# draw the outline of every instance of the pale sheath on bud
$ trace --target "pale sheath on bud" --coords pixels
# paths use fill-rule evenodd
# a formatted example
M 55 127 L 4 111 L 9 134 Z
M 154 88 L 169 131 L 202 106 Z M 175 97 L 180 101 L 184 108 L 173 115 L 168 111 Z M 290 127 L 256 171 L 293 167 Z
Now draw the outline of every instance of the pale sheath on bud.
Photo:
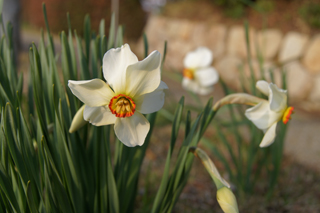
M 225 213 L 237 213 L 239 212 L 236 198 L 233 193 L 230 189 L 226 187 L 221 187 L 223 188 L 218 189 L 217 194 L 217 200 L 220 206 Z
M 222 107 L 222 106 L 230 104 L 241 104 L 253 106 L 257 105 L 260 102 L 265 100 L 245 93 L 236 93 L 234 94 L 228 95 L 221 99 L 213 106 L 213 110 L 215 111 Z
M 86 121 L 85 121 L 83 117 L 83 113 L 85 108 L 85 105 L 83 105 L 77 112 L 74 117 L 72 121 L 71 125 L 69 129 L 69 132 L 72 133 L 76 131 L 86 124 L 88 122 Z
M 227 181 L 222 178 L 219 172 L 214 164 L 207 154 L 202 149 L 194 147 L 191 147 L 190 150 L 196 157 L 198 157 L 208 172 L 214 181 L 218 189 L 225 186 L 230 187 L 230 186 Z

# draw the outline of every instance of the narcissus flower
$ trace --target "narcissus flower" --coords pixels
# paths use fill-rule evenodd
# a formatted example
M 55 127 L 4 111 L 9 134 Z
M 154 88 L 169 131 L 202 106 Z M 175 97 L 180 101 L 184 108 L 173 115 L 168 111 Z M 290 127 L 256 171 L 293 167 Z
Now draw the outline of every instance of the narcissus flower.
M 258 81 L 256 84 L 257 89 L 258 89 L 265 95 L 269 97 L 269 101 L 262 99 L 259 103 L 253 107 L 246 110 L 245 114 L 247 118 L 253 122 L 257 127 L 265 132 L 265 134 L 259 147 L 267 147 L 273 143 L 276 136 L 276 130 L 277 122 L 282 120 L 285 125 L 291 117 L 290 116 L 293 112 L 294 107 L 287 107 L 287 91 L 278 88 L 275 84 L 271 83 L 270 84 L 265 81 Z
M 182 85 L 184 89 L 185 89 L 198 94 L 203 95 L 209 94 L 213 89 L 213 85 L 218 82 L 219 78 L 219 74 L 214 68 L 210 66 L 212 62 L 213 58 L 212 53 L 208 48 L 204 47 L 199 47 L 194 51 L 190 52 L 185 56 L 184 61 L 184 65 Z
M 129 45 L 125 44 L 121 48 L 111 49 L 105 53 L 103 60 L 103 74 L 107 83 L 99 79 L 83 81 L 75 81 L 69 80 L 68 85 L 74 95 L 86 104 L 83 114 L 85 120 L 96 126 L 114 124 L 115 133 L 121 142 L 130 147 L 143 144 L 150 127 L 148 120 L 141 114 L 147 114 L 155 112 L 161 109 L 164 103 L 164 89 L 168 89 L 167 85 L 161 81 L 160 72 L 161 57 L 158 51 L 152 52 L 148 57 L 139 62 L 135 54 L 131 51 Z
M 291 118 L 294 108 L 287 106 L 287 91 L 278 88 L 275 84 L 271 83 L 270 84 L 265 81 L 258 81 L 255 86 L 264 94 L 269 97 L 267 100 L 254 96 L 244 93 L 237 93 L 228 95 L 216 102 L 213 107 L 213 111 L 217 111 L 219 109 L 223 106 L 229 104 L 241 104 L 253 106 L 252 108 L 247 109 L 245 113 L 246 117 L 254 123 L 257 127 L 265 132 L 265 134 L 259 147 L 266 147 L 272 144 L 276 136 L 276 130 L 277 122 L 282 120 L 285 125 Z

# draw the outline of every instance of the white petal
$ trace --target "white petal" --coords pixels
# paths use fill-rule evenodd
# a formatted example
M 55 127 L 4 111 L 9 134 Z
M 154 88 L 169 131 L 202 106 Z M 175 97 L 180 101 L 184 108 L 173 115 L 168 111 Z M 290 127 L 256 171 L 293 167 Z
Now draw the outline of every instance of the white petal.
M 126 74 L 126 94 L 132 97 L 139 96 L 148 93 L 152 92 L 159 86 L 161 79 L 161 70 L 160 72 L 161 56 L 158 51 L 153 51 L 148 57 L 143 60 L 132 65 L 128 66 Z
M 211 93 L 211 92 L 215 89 L 211 86 L 207 87 L 200 87 L 198 91 L 198 94 L 201 95 L 207 95 Z
M 256 87 L 261 93 L 262 93 L 267 96 L 269 96 L 269 83 L 263 80 L 259 80 L 258 82 L 257 80 Z
M 133 147 L 139 145 L 139 146 L 143 145 L 143 144 L 148 133 L 150 128 L 150 124 L 148 120 L 140 113 L 136 111 L 131 117 L 121 118 L 117 118 L 114 128 L 115 129 L 115 133 L 119 140 L 127 146 L 129 147 Z
M 105 53 L 104 57 L 103 58 L 103 71 L 104 77 L 109 85 L 110 85 L 117 94 L 123 93 L 125 92 L 126 78 L 126 71 L 128 66 L 130 65 L 138 62 L 138 58 L 136 56 L 131 50 L 128 44 L 124 44 L 121 48 L 111 49 Z
M 187 54 L 184 59 L 184 67 L 189 68 L 202 68 L 211 65 L 213 58 L 213 56 L 211 50 L 205 47 L 199 47 L 194 51 L 187 53 Z
M 287 91 L 285 90 L 280 89 L 274 84 L 270 84 L 269 87 L 270 94 L 269 95 L 270 109 L 277 112 L 282 112 L 282 113 L 286 110 L 287 106 Z
M 199 85 L 198 84 L 195 80 L 192 80 L 188 78 L 183 78 L 182 83 L 182 87 L 186 90 L 196 93 L 197 93 Z
M 114 124 L 116 120 L 116 116 L 113 114 L 111 112 L 108 107 L 108 106 L 93 107 L 85 106 L 85 108 L 83 114 L 84 119 L 92 124 L 96 126 L 101 126 L 105 125 Z
M 273 111 L 270 110 L 268 101 L 262 101 L 255 106 L 246 110 L 245 115 L 248 119 L 252 121 L 259 129 L 267 129 L 274 123 L 280 120 L 282 116 L 282 114 L 281 113 L 277 113 Z
M 77 97 L 88 106 L 95 107 L 104 105 L 108 104 L 110 100 L 114 95 L 113 91 L 110 88 L 105 82 L 99 79 L 91 79 L 93 80 L 83 81 L 74 81 L 70 80 L 68 81 L 68 85 L 74 95 Z
M 217 71 L 212 67 L 207 67 L 209 68 L 204 68 L 196 70 L 195 75 L 195 77 L 201 86 L 206 87 L 211 86 L 218 82 L 219 80 L 219 75 Z
M 202 95 L 206 95 L 213 91 L 213 87 L 209 86 L 210 87 L 202 87 L 197 81 L 189 79 L 190 78 L 183 78 L 182 83 L 182 87 L 186 90 L 190 91 L 194 93 Z
M 271 125 L 271 126 L 266 132 L 262 140 L 262 141 L 259 146 L 262 147 L 266 147 L 270 145 L 274 142 L 276 135 L 276 130 L 277 122 L 276 122 Z
M 136 110 L 143 114 L 149 114 L 155 112 L 159 110 L 163 107 L 165 94 L 163 90 L 168 88 L 167 86 L 162 80 L 159 86 L 155 91 L 141 96 L 136 99 L 135 100 L 136 106 Z

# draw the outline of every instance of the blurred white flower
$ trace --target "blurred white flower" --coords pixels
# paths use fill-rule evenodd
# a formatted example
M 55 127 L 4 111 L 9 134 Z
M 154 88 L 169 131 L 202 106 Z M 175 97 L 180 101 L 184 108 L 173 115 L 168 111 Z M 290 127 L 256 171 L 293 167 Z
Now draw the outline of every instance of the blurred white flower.
M 115 133 L 121 142 L 130 147 L 143 144 L 150 127 L 148 120 L 141 114 L 147 114 L 155 112 L 161 109 L 164 103 L 164 89 L 168 89 L 167 85 L 161 81 L 160 72 L 161 57 L 158 51 L 152 52 L 148 57 L 140 62 L 127 43 L 120 48 L 112 49 L 105 53 L 103 60 L 103 73 L 107 83 L 99 79 L 83 81 L 75 81 L 69 80 L 68 84 L 73 94 L 86 104 L 83 114 L 84 119 L 96 126 L 114 124 Z
M 213 85 L 218 82 L 219 78 L 219 74 L 214 68 L 210 66 L 212 62 L 213 58 L 212 53 L 208 48 L 204 47 L 199 47 L 194 51 L 190 52 L 185 56 L 184 61 L 184 65 L 182 85 L 184 89 L 185 89 L 198 94 L 203 95 L 209 94 L 213 89 Z
M 264 94 L 269 97 L 269 100 L 261 100 L 258 104 L 251 108 L 247 109 L 245 113 L 246 117 L 254 123 L 257 127 L 265 132 L 265 134 L 259 147 L 267 147 L 273 143 L 276 136 L 276 130 L 277 122 L 282 119 L 285 125 L 291 117 L 290 116 L 293 112 L 294 107 L 287 107 L 287 91 L 278 88 L 275 84 L 271 83 L 270 84 L 265 81 L 258 81 L 255 86 Z

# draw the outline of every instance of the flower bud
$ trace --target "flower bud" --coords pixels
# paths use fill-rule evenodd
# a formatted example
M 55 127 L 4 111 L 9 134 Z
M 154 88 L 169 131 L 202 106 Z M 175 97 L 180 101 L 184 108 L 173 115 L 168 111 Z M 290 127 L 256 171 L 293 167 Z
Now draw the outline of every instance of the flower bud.
M 237 213 L 239 212 L 237 202 L 235 197 L 233 193 L 230 189 L 226 187 L 221 187 L 223 188 L 218 189 L 217 194 L 217 200 L 220 206 L 225 213 Z
M 72 121 L 71 125 L 69 129 L 69 132 L 72 133 L 76 131 L 87 123 L 87 121 L 85 121 L 83 117 L 83 112 L 85 107 L 85 103 L 77 112 L 74 117 Z
M 35 152 L 38 152 L 38 146 L 37 142 L 33 139 L 33 145 Z

